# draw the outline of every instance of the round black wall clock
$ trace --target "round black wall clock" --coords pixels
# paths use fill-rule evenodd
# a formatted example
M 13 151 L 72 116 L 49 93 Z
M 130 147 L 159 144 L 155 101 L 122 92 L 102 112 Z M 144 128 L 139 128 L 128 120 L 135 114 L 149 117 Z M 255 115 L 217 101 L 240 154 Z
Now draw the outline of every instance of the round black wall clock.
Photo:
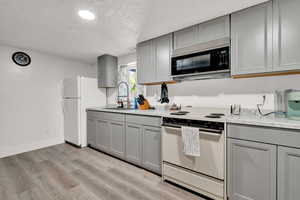
M 12 55 L 12 59 L 14 62 L 16 64 L 23 67 L 27 66 L 31 63 L 31 59 L 29 55 L 23 52 L 16 52 Z

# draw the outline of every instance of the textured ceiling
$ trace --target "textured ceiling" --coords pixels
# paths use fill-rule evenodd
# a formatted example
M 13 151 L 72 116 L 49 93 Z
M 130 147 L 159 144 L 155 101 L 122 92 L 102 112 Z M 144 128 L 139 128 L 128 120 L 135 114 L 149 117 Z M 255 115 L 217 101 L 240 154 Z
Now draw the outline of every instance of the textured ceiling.
M 89 63 L 95 63 L 96 57 L 102 54 L 107 53 L 118 56 L 129 52 L 133 50 L 137 42 L 143 40 L 162 34 L 218 16 L 265 1 L 263 0 L 229 0 L 225 1 L 215 0 L 120 0 L 28 0 L 24 1 L 20 0 L 0 0 L 0 43 L 23 48 L 27 48 L 62 56 L 78 60 Z M 77 12 L 80 9 L 89 9 L 93 11 L 97 17 L 95 21 L 85 21 L 78 17 Z

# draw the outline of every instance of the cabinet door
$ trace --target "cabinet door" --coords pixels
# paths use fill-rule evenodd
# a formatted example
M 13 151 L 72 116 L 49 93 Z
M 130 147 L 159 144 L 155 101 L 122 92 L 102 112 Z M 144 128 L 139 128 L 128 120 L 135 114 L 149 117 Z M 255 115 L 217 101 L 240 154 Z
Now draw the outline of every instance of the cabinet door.
M 274 71 L 292 70 L 296 69 L 300 69 L 300 41 L 299 37 L 300 33 L 300 23 L 299 16 L 300 0 L 274 0 L 274 61 Z
M 232 75 L 269 72 L 272 71 L 272 6 L 272 2 L 261 4 L 232 14 L 231 21 L 231 36 L 232 40 L 231 57 L 231 67 Z
M 172 41 L 172 34 L 170 34 L 154 39 L 155 45 L 155 50 L 156 70 L 156 82 L 164 82 L 169 81 L 171 80 L 170 75 L 170 68 L 171 70 L 170 61 L 171 57 Z
M 143 167 L 158 173 L 161 174 L 161 128 L 158 127 L 144 126 L 143 130 L 142 145 L 142 150 L 143 154 L 142 159 L 142 163 Z
M 109 122 L 110 127 L 111 143 L 111 153 L 118 157 L 123 158 L 124 158 L 125 150 L 125 126 L 123 122 L 116 122 L 112 121 L 114 122 Z
M 148 83 L 155 82 L 156 78 L 156 69 L 154 59 L 154 49 L 152 40 L 144 42 L 143 42 L 137 45 L 137 75 L 138 83 L 143 84 Z
M 96 139 L 96 147 L 100 150 L 104 151 L 108 153 L 110 152 L 110 135 L 109 122 L 107 121 L 97 119 L 96 124 L 96 132 L 97 130 Z
M 229 198 L 233 200 L 275 200 L 276 198 L 276 146 L 266 144 L 232 139 L 228 139 L 228 188 Z
M 96 123 L 96 120 L 92 118 L 87 118 L 87 144 L 93 146 L 91 147 L 96 147 L 96 125 L 97 127 Z
M 300 149 L 289 148 L 285 147 L 279 147 L 278 152 L 278 200 L 295 200 L 299 199 L 300 195 L 300 189 L 299 191 L 300 181 Z
M 216 19 L 205 22 L 198 25 L 198 30 L 197 39 L 198 43 L 202 43 L 211 41 L 227 37 L 230 37 L 230 33 L 229 16 L 223 16 L 225 17 L 220 17 Z
M 191 46 L 197 43 L 197 36 L 198 26 L 196 25 L 191 27 L 190 27 L 180 30 L 176 32 L 174 32 L 174 50 L 175 50 L 186 47 Z
M 142 125 L 132 124 L 128 124 L 130 123 L 126 124 L 126 160 L 135 164 L 140 165 L 141 165 L 142 151 L 141 146 L 142 140 L 141 142 L 142 136 Z

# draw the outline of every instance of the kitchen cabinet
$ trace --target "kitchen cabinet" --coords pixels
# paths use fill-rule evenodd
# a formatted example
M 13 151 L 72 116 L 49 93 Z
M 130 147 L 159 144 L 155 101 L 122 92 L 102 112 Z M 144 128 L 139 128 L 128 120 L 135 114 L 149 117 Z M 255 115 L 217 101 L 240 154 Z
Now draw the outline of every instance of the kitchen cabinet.
M 294 200 L 299 199 L 300 195 L 299 184 L 300 186 L 300 149 L 284 147 L 279 146 L 278 149 L 278 200 Z
M 159 174 L 161 174 L 161 118 L 149 116 L 124 114 L 116 113 L 103 112 L 87 111 L 87 140 L 89 145 L 99 150 L 112 155 L 139 166 Z
M 143 154 L 142 158 L 142 163 L 143 167 L 161 174 L 161 127 L 144 126 L 143 130 L 142 141 L 142 150 Z
M 227 125 L 228 143 L 227 174 L 228 172 L 228 188 L 229 198 L 237 200 L 254 199 L 262 199 L 293 200 L 297 199 L 300 195 L 299 187 L 300 183 L 300 139 L 299 130 L 248 125 L 233 124 L 229 123 Z
M 109 133 L 111 140 L 111 149 L 110 149 L 112 154 L 120 158 L 124 158 L 125 154 L 125 123 L 123 122 L 116 121 L 112 121 L 110 122 L 109 123 Z
M 172 34 L 168 34 L 155 39 L 154 39 L 137 44 L 137 78 L 139 84 L 156 83 L 161 82 L 167 82 L 171 80 L 170 76 L 170 59 L 172 47 Z
M 272 40 L 273 27 L 272 26 L 272 2 L 268 2 L 231 14 L 231 38 L 232 42 L 231 47 L 231 71 L 232 75 L 238 75 L 245 74 L 258 73 L 271 72 L 273 64 L 272 61 L 272 51 L 273 53 L 272 45 L 273 41 Z
M 272 200 L 276 199 L 276 145 L 271 145 L 262 143 L 245 141 L 233 139 L 228 139 L 228 193 L 229 199 L 238 200 Z
M 196 25 L 174 32 L 174 50 L 179 49 L 186 47 L 188 47 L 198 43 L 197 40 L 197 35 L 198 27 L 199 26 Z
M 142 125 L 136 124 L 127 123 L 126 126 L 126 160 L 135 164 L 140 165 L 141 165 L 142 157 L 142 149 L 141 144 L 142 146 L 142 135 L 143 129 Z
M 98 148 L 98 149 L 108 153 L 110 152 L 110 145 L 111 147 L 110 139 L 111 135 L 110 134 L 109 122 L 105 120 L 97 119 L 96 122 L 96 148 Z
M 155 50 L 152 39 L 138 44 L 137 47 L 137 79 L 139 84 L 143 84 L 148 83 L 155 82 L 156 78 L 155 57 L 154 59 L 155 54 Z
M 170 71 L 171 69 L 171 59 L 172 39 L 172 34 L 167 34 L 169 35 L 165 35 L 154 40 L 155 48 L 156 48 L 155 52 L 156 70 L 156 82 L 166 82 L 171 81 Z
M 87 143 L 93 147 L 96 147 L 96 119 L 88 115 L 87 118 Z
M 300 33 L 300 23 L 299 16 L 300 0 L 273 0 L 274 14 L 274 30 L 273 28 L 274 34 L 274 57 L 273 55 L 274 61 L 274 71 L 295 70 L 300 68 L 300 41 L 299 37 Z
M 220 17 L 203 23 L 186 28 L 178 31 L 174 32 L 174 51 L 184 48 L 199 44 L 229 37 L 230 37 L 230 32 L 229 17 L 228 15 L 226 16 Z

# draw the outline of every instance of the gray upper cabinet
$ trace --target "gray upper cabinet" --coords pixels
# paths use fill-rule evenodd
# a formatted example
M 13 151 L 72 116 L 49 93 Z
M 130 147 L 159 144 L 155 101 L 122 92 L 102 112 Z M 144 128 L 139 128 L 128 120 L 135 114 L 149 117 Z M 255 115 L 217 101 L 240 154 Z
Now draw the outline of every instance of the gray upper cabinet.
M 300 37 L 299 39 L 300 31 L 300 23 L 299 16 L 300 0 L 274 0 L 274 71 L 279 71 L 300 69 Z
M 211 41 L 230 37 L 230 23 L 229 16 L 223 16 L 200 24 L 198 25 L 197 40 L 198 43 L 203 43 Z
M 170 69 L 171 69 L 170 65 L 171 60 L 172 40 L 172 34 L 167 34 L 169 35 L 165 35 L 154 40 L 155 46 L 156 70 L 156 82 L 166 82 L 171 80 L 170 73 Z
M 142 165 L 146 168 L 150 170 L 154 171 L 158 173 L 161 173 L 161 128 L 159 127 L 144 126 L 143 131 L 142 144 L 143 150 L 142 148 L 143 154 Z
M 244 141 L 240 140 L 228 139 L 228 181 L 229 199 L 236 200 L 276 200 L 276 158 L 277 154 L 276 149 L 276 145 L 270 145 L 261 143 Z
M 272 71 L 272 6 L 272 2 L 267 2 L 232 14 L 231 19 L 231 37 L 232 41 L 231 50 L 231 71 L 232 75 L 246 74 L 268 72 Z
M 141 165 L 142 157 L 142 149 L 141 145 L 142 141 L 142 133 L 143 129 L 141 125 L 128 123 L 126 125 L 126 160 L 128 160 L 128 161 L 138 165 Z
M 192 46 L 201 43 L 203 43 L 220 39 L 225 38 L 230 36 L 230 33 L 229 16 L 223 16 L 203 23 L 186 28 L 178 31 L 174 32 L 174 48 L 175 52 L 176 50 Z
M 137 69 L 138 83 L 141 84 L 153 83 L 164 82 L 170 81 L 170 58 L 172 47 L 172 34 L 168 34 L 155 39 L 154 39 L 137 44 Z
M 176 32 L 174 32 L 174 50 L 183 48 L 191 46 L 195 44 L 197 44 L 197 37 L 198 27 L 199 26 L 195 25 L 178 31 Z
M 139 84 L 143 84 L 148 83 L 155 82 L 156 76 L 156 72 L 154 55 L 155 51 L 152 40 L 144 42 L 138 44 L 137 47 L 137 76 L 138 82 Z
M 299 184 L 300 186 L 300 149 L 291 148 L 283 147 L 279 146 L 278 151 L 278 200 L 295 200 L 299 199 L 300 195 Z
M 109 122 L 111 139 L 111 153 L 116 156 L 122 158 L 124 158 L 125 154 L 125 126 L 124 122 L 112 121 L 113 122 Z

